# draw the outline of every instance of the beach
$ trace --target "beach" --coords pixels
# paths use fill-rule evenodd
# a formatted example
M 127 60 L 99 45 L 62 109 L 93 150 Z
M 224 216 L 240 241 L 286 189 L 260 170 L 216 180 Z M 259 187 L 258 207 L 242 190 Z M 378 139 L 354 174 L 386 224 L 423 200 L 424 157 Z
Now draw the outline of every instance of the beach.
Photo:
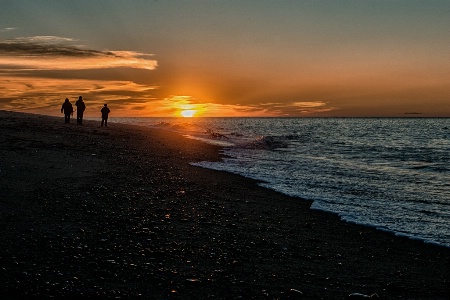
M 429 244 L 342 221 L 335 215 L 310 209 L 311 202 L 287 196 L 259 186 L 256 181 L 233 174 L 191 166 L 191 162 L 221 160 L 220 147 L 185 138 L 174 132 L 114 123 L 102 128 L 99 121 L 90 120 L 79 126 L 73 118 L 70 124 L 64 124 L 64 118 L 0 111 L 0 215 L 2 243 L 0 250 L 0 298 L 5 299 L 44 298 L 201 299 L 346 299 L 350 294 L 357 293 L 382 299 L 450 299 L 450 249 Z

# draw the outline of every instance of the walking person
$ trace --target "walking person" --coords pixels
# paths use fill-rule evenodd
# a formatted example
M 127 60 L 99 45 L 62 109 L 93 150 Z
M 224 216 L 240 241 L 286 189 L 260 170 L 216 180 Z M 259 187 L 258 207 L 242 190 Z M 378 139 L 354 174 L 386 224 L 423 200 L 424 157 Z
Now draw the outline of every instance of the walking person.
M 61 109 L 61 113 L 65 112 L 64 113 L 65 117 L 65 123 L 70 123 L 70 116 L 73 115 L 73 107 L 68 98 L 66 98 L 64 103 L 62 105 Z
M 110 109 L 107 106 L 107 104 L 104 104 L 104 106 L 101 110 L 102 116 L 101 126 L 102 128 L 104 124 L 106 128 L 107 126 L 108 114 L 110 113 Z
M 82 96 L 79 96 L 79 98 L 76 102 L 75 104 L 77 107 L 77 111 L 76 109 L 77 115 L 77 124 L 82 124 L 83 115 L 86 108 L 86 106 L 84 102 L 83 101 Z

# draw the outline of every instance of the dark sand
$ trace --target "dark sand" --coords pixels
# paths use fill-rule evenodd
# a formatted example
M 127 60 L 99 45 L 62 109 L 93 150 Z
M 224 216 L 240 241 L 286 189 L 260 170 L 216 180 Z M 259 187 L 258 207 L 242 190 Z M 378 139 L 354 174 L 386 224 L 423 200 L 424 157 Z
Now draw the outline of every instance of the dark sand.
M 0 226 L 1 236 L 0 259 L 0 299 L 16 299 L 50 297 L 63 298 L 228 299 L 346 299 L 350 293 L 377 294 L 382 299 L 449 299 L 449 267 L 450 249 L 430 245 L 340 221 L 337 216 L 308 209 L 311 203 L 259 187 L 256 182 L 236 175 L 189 166 L 188 162 L 220 159 L 218 148 L 181 137 L 174 133 L 110 123 L 108 128 L 99 128 L 100 122 L 86 121 L 83 126 L 63 123 L 63 118 L 0 111 Z

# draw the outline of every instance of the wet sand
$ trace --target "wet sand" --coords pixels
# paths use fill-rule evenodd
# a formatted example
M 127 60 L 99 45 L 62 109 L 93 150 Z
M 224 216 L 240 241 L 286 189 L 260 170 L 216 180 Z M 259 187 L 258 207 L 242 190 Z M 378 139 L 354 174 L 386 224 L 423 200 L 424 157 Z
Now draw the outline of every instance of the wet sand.
M 333 214 L 310 210 L 310 202 L 286 196 L 258 186 L 257 182 L 237 175 L 194 167 L 189 162 L 220 159 L 218 147 L 183 138 L 179 134 L 158 130 L 110 123 L 108 128 L 100 127 L 100 121 L 85 121 L 83 125 L 65 124 L 63 118 L 0 111 L 0 230 L 2 239 L 0 250 L 0 299 L 46 298 L 199 299 L 346 299 L 350 293 L 377 294 L 380 299 L 450 299 L 450 249 L 431 245 L 341 221 Z

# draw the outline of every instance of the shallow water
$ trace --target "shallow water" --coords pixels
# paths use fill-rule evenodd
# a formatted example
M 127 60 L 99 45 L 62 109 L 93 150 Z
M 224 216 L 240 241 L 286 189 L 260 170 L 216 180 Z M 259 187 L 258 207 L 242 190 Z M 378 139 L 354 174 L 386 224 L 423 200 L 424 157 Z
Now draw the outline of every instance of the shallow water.
M 406 236 L 450 247 L 450 119 L 440 118 L 190 118 L 118 118 L 111 121 L 143 125 L 179 131 L 189 137 L 224 146 L 224 153 L 230 157 L 221 162 L 194 162 L 197 166 L 236 173 L 248 177 L 264 181 L 261 185 L 292 196 L 313 200 L 312 208 L 339 214 L 343 220 L 374 227 Z

